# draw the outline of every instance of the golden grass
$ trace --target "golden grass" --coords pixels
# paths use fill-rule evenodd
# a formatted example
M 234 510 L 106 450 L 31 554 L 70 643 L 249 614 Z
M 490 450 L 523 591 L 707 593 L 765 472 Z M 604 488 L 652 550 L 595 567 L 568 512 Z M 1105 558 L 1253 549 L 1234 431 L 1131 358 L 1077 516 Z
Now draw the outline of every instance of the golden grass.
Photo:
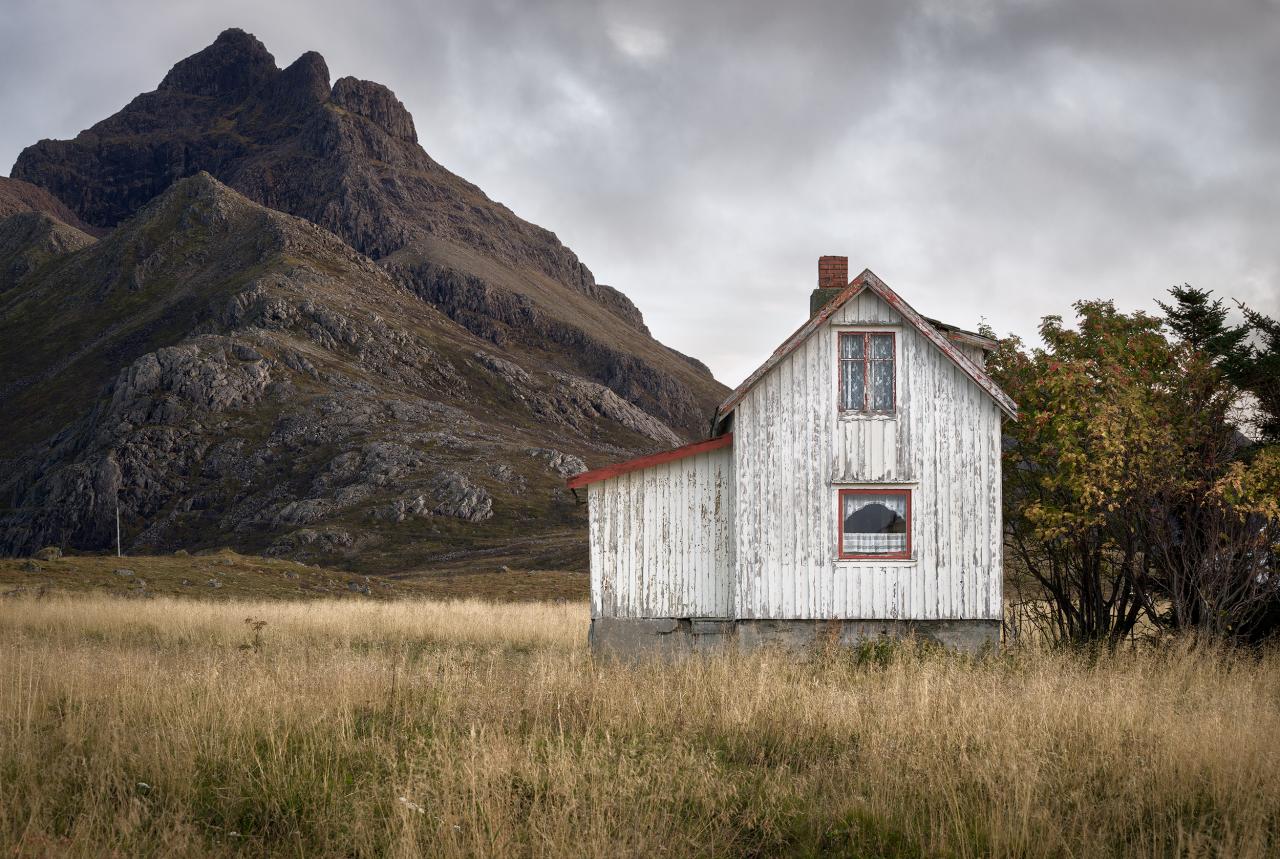
M 450 599 L 478 596 L 499 601 L 586 600 L 590 580 L 585 572 L 554 570 L 462 569 L 398 576 L 394 579 L 310 566 L 290 560 L 241 555 L 227 548 L 213 553 L 120 557 L 98 555 L 65 556 L 51 561 L 0 558 L 0 596 L 36 596 L 91 593 L 136 598 L 179 596 L 187 599 L 230 600 L 283 599 L 355 600 L 415 598 Z
M 909 646 L 800 657 L 761 653 L 629 666 L 591 661 L 585 649 L 586 608 L 571 605 L 413 602 L 262 602 L 124 601 L 99 596 L 0 602 L 0 855 L 581 856 L 1268 856 L 1280 848 L 1280 654 L 1246 657 L 1187 647 L 1101 659 L 1029 650 L 975 660 Z

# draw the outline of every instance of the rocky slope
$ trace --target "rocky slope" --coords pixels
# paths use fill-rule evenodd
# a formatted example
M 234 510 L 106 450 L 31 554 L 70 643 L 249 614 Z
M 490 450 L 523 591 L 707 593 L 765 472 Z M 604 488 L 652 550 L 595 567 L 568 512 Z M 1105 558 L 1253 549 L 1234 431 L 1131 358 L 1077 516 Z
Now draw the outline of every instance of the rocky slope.
M 0 219 L 0 294 L 44 265 L 69 252 L 93 243 L 94 237 L 41 211 L 24 211 Z
M 68 141 L 42 141 L 23 151 L 12 175 L 49 190 L 92 226 L 109 229 L 182 177 L 204 170 L 252 200 L 322 225 L 380 263 L 408 288 L 496 347 L 516 352 L 536 352 L 543 361 L 602 384 L 691 439 L 705 433 L 708 414 L 724 391 L 702 365 L 653 341 L 636 307 L 619 291 L 596 283 L 590 271 L 550 231 L 528 223 L 431 159 L 419 144 L 413 120 L 399 100 L 383 85 L 344 76 L 330 86 L 328 69 L 321 55 L 307 52 L 282 71 L 257 38 L 235 29 L 223 32 L 211 46 L 175 65 L 155 91 L 138 96 L 126 108 Z
M 681 437 L 666 424 L 597 382 L 521 356 L 504 354 L 404 287 L 381 267 L 325 229 L 254 203 L 202 172 L 178 181 L 99 241 L 83 235 L 16 277 L 0 297 L 0 493 L 0 543 L 7 553 L 26 553 L 48 543 L 94 549 L 112 544 L 118 503 L 126 548 L 136 552 L 230 544 L 244 550 L 333 562 L 368 571 L 399 570 L 492 552 L 541 566 L 581 563 L 583 509 L 561 489 L 563 477 L 594 461 L 677 443 Z M 49 231 L 74 229 L 27 212 L 0 221 L 0 266 L 27 244 L 47 248 Z
M 52 219 L 71 226 L 82 232 L 97 235 L 106 231 L 89 226 L 81 221 L 75 213 L 52 194 L 44 189 L 23 181 L 10 178 L 0 177 L 0 221 L 19 213 L 37 213 L 45 215 Z
M 253 36 L 230 29 L 118 113 L 68 141 L 42 141 L 25 150 L 0 190 L 0 553 L 24 554 L 48 543 L 89 550 L 113 545 L 117 504 L 127 552 L 222 546 L 382 572 L 428 567 L 579 566 L 585 561 L 585 510 L 562 490 L 564 477 L 585 467 L 699 438 L 724 390 L 701 364 L 654 341 L 632 302 L 601 283 L 552 233 L 520 218 L 435 162 L 419 147 L 413 120 L 389 89 L 349 77 L 331 83 L 323 58 L 308 52 L 283 71 Z

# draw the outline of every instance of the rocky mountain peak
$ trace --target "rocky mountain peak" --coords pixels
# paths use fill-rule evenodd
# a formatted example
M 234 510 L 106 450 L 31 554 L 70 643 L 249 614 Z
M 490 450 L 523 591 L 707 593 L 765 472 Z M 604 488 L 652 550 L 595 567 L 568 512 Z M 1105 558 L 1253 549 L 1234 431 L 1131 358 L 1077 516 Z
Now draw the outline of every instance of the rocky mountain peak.
M 381 84 L 348 76 L 335 81 L 331 96 L 333 103 L 359 116 L 366 118 L 393 137 L 411 143 L 417 143 L 416 133 L 411 115 L 390 89 Z
M 164 231 L 193 231 L 202 232 L 224 223 L 235 214 L 249 206 L 251 201 L 224 185 L 205 170 L 177 181 L 138 212 L 132 222 L 147 224 L 146 231 L 155 232 L 150 224 L 156 224 Z
M 199 200 L 214 202 L 225 200 L 241 201 L 245 199 L 220 182 L 206 170 L 200 170 L 177 181 L 145 208 L 162 207 L 166 202 L 179 199 L 188 202 Z
M 233 102 L 245 98 L 271 79 L 278 71 L 274 58 L 257 38 L 236 27 L 223 31 L 211 45 L 176 64 L 161 82 L 159 90 L 180 92 L 192 95 L 207 96 Z
M 329 100 L 330 95 L 329 72 L 326 61 L 318 52 L 308 50 L 279 74 L 273 85 L 273 101 L 281 106 L 305 108 L 320 105 Z
M 222 356 L 249 355 L 248 342 L 272 362 L 273 407 L 304 413 L 318 452 L 330 448 L 337 418 L 306 405 L 317 388 L 332 397 L 386 399 L 397 385 L 416 385 L 433 405 L 377 412 L 390 437 L 403 438 L 409 425 L 430 426 L 444 411 L 471 408 L 487 434 L 506 437 L 500 476 L 472 470 L 475 453 L 455 430 L 446 438 L 422 437 L 421 443 L 450 453 L 439 462 L 479 486 L 491 478 L 523 494 L 525 451 L 550 443 L 585 461 L 644 452 L 699 437 L 725 391 L 701 364 L 654 340 L 636 306 L 622 292 L 602 284 L 556 234 L 524 219 L 436 161 L 419 145 L 412 116 L 388 86 L 349 76 L 330 84 L 324 57 L 309 51 L 281 71 L 261 42 L 241 31 L 226 31 L 210 46 L 176 65 L 163 84 L 69 141 L 40 141 L 20 154 L 12 175 L 48 190 L 88 223 L 114 230 L 104 242 L 53 266 L 29 256 L 12 296 L 41 288 L 57 321 L 39 337 L 54 350 L 40 359 L 63 367 L 108 328 L 127 334 L 91 359 L 113 373 L 140 359 L 140 343 L 152 351 L 187 342 L 174 372 L 224 374 Z M 86 355 L 64 379 L 82 386 L 56 414 L 41 405 L 54 399 L 39 367 L 5 366 L 0 342 L 0 397 L 6 384 L 42 408 L 39 431 L 23 419 L 24 443 L 39 447 L 68 426 L 75 409 L 95 408 Z M 187 510 L 208 535 L 278 527 L 232 514 L 227 497 L 174 490 Z M 317 519 L 351 509 L 346 499 L 316 495 L 308 478 L 287 491 Z M 292 438 L 297 428 L 246 425 L 237 441 L 211 423 L 196 437 L 252 449 L 265 431 Z M 412 494 L 410 507 L 430 514 L 437 485 L 428 481 Z M 542 499 L 529 514 L 544 525 L 562 513 Z M 505 516 L 501 486 L 489 484 L 497 517 Z M 199 341 L 212 330 L 235 344 Z M 31 479 L 31 508 L 44 505 Z M 83 461 L 80 453 L 66 452 L 61 462 Z M 170 415 L 170 406 L 152 402 L 158 415 Z M 32 333 L 28 325 L 14 321 L 13 332 Z M 266 344 L 255 329 L 274 331 Z M 279 520 L 301 521 L 295 509 Z M 149 340 L 136 334 L 146 319 Z M 92 375 L 99 390 L 110 379 Z M 27 455 L 12 441 L 13 457 Z M 7 425 L 0 419 L 0 450 Z
M 412 116 L 388 86 L 349 76 L 333 82 L 321 54 L 306 52 L 282 71 L 258 39 L 234 28 L 172 68 L 161 84 L 71 140 L 43 140 L 23 150 L 0 196 L 0 264 L 0 520 L 0 553 L 25 552 L 50 544 L 89 550 L 113 545 L 117 504 L 126 549 L 152 551 L 227 545 L 269 554 L 401 571 L 452 559 L 562 567 L 583 563 L 585 513 L 562 488 L 566 473 L 699 437 L 725 391 L 702 365 L 654 340 L 626 295 L 602 283 L 552 231 L 528 222 L 431 158 L 418 143 Z M 98 241 L 68 224 L 77 219 L 102 235 Z

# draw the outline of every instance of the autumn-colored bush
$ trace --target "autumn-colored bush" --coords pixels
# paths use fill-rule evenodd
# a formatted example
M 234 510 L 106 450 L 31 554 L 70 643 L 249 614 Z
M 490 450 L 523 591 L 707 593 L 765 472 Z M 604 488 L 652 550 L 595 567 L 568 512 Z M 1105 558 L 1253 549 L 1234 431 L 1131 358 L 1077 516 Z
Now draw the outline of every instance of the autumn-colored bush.
M 1257 442 L 1241 433 L 1253 394 L 1232 379 L 1231 363 L 1205 346 L 1223 341 L 1203 336 L 1205 318 L 1175 337 L 1166 318 L 1140 313 L 1124 314 L 1108 301 L 1077 301 L 1075 326 L 1046 316 L 1040 330 L 1042 345 L 1029 350 L 1016 338 L 1004 339 L 989 363 L 994 376 L 1019 404 L 1019 419 L 1005 424 L 1004 517 L 1013 588 L 1046 609 L 1039 615 L 1043 632 L 1057 642 L 1114 646 L 1140 631 L 1192 631 L 1226 641 L 1249 641 L 1266 636 L 1261 622 L 1269 607 L 1280 601 L 1280 508 L 1280 447 Z M 1231 336 L 1237 352 L 1249 332 L 1243 329 Z M 1230 360 L 1242 363 L 1255 359 L 1243 352 Z M 1226 312 L 1219 304 L 1211 322 Z

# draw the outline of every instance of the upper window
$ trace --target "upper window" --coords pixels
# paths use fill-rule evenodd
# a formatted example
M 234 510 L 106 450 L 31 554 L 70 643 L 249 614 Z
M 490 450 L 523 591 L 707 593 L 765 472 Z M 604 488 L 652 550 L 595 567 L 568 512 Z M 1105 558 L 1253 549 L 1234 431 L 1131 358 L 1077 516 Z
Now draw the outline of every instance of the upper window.
M 876 559 L 909 558 L 911 550 L 911 492 L 906 489 L 841 489 L 839 493 L 840 529 L 839 558 Z
M 842 411 L 869 413 L 892 413 L 895 409 L 895 334 L 891 332 L 839 332 L 839 377 L 840 407 Z

